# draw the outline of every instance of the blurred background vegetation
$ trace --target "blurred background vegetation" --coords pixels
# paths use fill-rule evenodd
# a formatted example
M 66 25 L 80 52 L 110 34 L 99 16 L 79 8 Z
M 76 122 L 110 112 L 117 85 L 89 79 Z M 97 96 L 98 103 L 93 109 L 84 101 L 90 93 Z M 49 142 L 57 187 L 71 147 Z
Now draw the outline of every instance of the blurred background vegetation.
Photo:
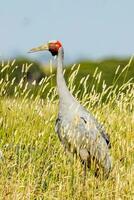
M 88 92 L 91 92 L 91 88 L 93 88 L 93 83 L 95 86 L 95 91 L 99 93 L 102 92 L 104 86 L 107 87 L 114 85 L 119 86 L 119 87 L 126 82 L 131 79 L 132 82 L 134 82 L 134 60 L 132 59 L 130 63 L 130 58 L 123 59 L 113 58 L 106 59 L 99 61 L 95 61 L 87 60 L 79 61 L 75 65 L 71 64 L 65 67 L 65 78 L 67 82 L 72 75 L 73 71 L 79 68 L 79 70 L 76 77 L 74 72 L 74 80 L 73 85 L 75 86 L 74 91 L 79 91 L 83 90 L 84 85 L 83 87 L 82 78 L 87 76 L 86 87 L 88 88 Z M 6 84 L 10 83 L 6 90 L 6 95 L 11 97 L 14 93 L 15 86 L 23 82 L 24 87 L 22 86 L 23 91 L 27 82 L 31 90 L 31 95 L 32 93 L 36 96 L 40 89 L 39 84 L 41 80 L 51 76 L 51 84 L 48 85 L 44 93 L 40 94 L 42 98 L 45 98 L 47 94 L 50 90 L 56 83 L 56 67 L 52 66 L 51 64 L 47 65 L 41 63 L 37 61 L 33 61 L 28 59 L 24 57 L 20 57 L 15 60 L 10 60 L 0 62 L 1 67 L 0 80 L 3 80 Z M 95 81 L 99 83 L 97 85 Z M 0 87 L 2 87 L 2 84 L 0 84 Z M 119 78 L 116 78 L 116 74 L 117 76 Z

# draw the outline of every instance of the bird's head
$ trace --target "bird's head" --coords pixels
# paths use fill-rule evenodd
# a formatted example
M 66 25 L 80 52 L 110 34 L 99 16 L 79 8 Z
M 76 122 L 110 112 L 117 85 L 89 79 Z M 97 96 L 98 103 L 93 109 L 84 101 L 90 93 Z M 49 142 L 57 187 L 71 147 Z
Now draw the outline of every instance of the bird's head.
M 58 54 L 59 49 L 63 46 L 62 45 L 61 42 L 56 40 L 52 40 L 54 41 L 50 41 L 46 44 L 44 44 L 38 47 L 34 48 L 33 48 L 28 52 L 31 53 L 39 51 L 43 51 L 47 50 L 50 51 L 53 56 L 59 55 Z

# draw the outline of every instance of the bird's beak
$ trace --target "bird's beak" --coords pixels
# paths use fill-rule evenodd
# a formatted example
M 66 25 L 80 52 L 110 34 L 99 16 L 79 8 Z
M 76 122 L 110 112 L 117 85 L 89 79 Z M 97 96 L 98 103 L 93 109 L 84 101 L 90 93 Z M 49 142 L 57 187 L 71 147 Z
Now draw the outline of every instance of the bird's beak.
M 49 48 L 48 44 L 43 44 L 45 45 L 42 45 L 38 47 L 33 48 L 29 51 L 28 52 L 28 53 L 32 53 L 36 52 L 41 51 L 49 50 Z

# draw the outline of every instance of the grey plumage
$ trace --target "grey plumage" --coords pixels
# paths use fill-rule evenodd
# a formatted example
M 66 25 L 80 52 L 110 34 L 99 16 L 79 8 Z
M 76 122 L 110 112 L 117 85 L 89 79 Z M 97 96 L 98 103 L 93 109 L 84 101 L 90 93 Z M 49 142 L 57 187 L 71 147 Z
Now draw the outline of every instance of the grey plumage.
M 57 59 L 57 84 L 59 96 L 59 112 L 58 117 L 56 121 L 55 130 L 57 133 L 61 142 L 67 151 L 69 151 L 73 153 L 77 153 L 77 154 L 83 162 L 87 162 L 87 166 L 90 161 L 90 159 L 94 159 L 102 168 L 105 174 L 107 177 L 111 169 L 111 159 L 109 151 L 110 143 L 108 136 L 103 128 L 93 116 L 91 113 L 90 113 L 81 105 L 79 103 L 72 95 L 69 91 L 66 85 L 63 75 L 62 71 L 63 65 L 63 55 L 64 57 L 63 47 L 61 47 L 58 52 Z

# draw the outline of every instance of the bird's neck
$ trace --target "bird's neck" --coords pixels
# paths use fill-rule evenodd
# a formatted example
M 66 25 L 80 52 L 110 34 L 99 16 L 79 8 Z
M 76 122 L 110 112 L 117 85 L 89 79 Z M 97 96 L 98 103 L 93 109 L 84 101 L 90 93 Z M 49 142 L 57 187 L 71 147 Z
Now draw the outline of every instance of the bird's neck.
M 64 51 L 62 47 L 61 47 L 58 52 L 57 59 L 57 83 L 59 98 L 60 102 L 60 106 L 67 105 L 71 102 L 70 101 L 74 99 L 70 92 L 69 91 L 66 84 L 63 74 L 63 67 L 64 55 Z

